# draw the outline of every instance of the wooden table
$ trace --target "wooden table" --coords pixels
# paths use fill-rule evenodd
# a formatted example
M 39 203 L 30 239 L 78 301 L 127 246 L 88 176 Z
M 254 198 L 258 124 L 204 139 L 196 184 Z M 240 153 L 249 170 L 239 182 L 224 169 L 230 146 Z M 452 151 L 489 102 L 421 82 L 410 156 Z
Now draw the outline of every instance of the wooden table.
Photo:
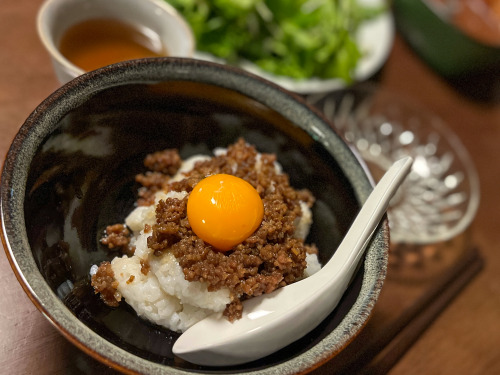
M 500 205 L 500 195 L 498 191 L 500 152 L 500 105 L 479 103 L 462 96 L 430 70 L 410 49 L 398 35 L 393 49 L 380 78 L 381 85 L 415 99 L 443 118 L 459 136 L 472 155 L 481 179 L 481 204 L 475 221 L 470 231 L 472 238 L 484 260 L 484 268 L 446 308 L 389 372 L 393 375 L 404 374 L 500 374 L 500 323 L 500 278 L 497 273 L 500 268 L 500 232 L 497 218 Z M 36 34 L 35 19 L 41 0 L 2 0 L 0 11 L 0 154 L 5 155 L 12 139 L 25 119 L 40 102 L 58 87 L 49 59 Z M 0 284 L 3 290 L 0 296 L 0 372 L 7 374 L 39 374 L 96 373 L 100 365 L 83 355 L 63 338 L 32 304 L 19 285 L 4 254 L 0 253 Z M 317 373 L 327 373 L 325 369 Z

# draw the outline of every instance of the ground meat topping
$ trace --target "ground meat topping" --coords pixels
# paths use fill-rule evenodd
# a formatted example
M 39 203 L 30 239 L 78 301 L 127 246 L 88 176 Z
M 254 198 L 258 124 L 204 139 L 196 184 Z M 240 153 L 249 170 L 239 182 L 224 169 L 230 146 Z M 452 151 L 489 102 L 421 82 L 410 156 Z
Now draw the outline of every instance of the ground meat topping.
M 150 270 L 150 265 L 148 261 L 146 260 L 141 259 L 140 261 L 141 269 L 141 273 L 146 276 L 147 276 Z
M 296 220 L 302 215 L 301 201 L 312 207 L 315 197 L 307 190 L 296 190 L 290 186 L 288 176 L 276 169 L 276 155 L 258 154 L 255 148 L 241 139 L 228 148 L 226 153 L 195 163 L 194 168 L 185 174 L 185 178 L 179 181 L 168 181 L 181 165 L 176 149 L 147 155 L 145 162 L 150 171 L 137 176 L 135 180 L 143 185 L 139 192 L 138 205 L 154 204 L 154 194 L 161 190 L 166 191 L 191 192 L 195 185 L 207 176 L 219 173 L 231 174 L 247 181 L 257 190 L 263 202 L 264 212 L 262 223 L 252 235 L 229 251 L 224 253 L 218 251 L 195 235 L 190 226 L 187 217 L 187 196 L 183 199 L 169 198 L 159 201 L 156 207 L 156 223 L 144 229 L 152 235 L 147 240 L 148 247 L 153 250 L 155 257 L 170 252 L 176 257 L 183 271 L 186 280 L 206 282 L 210 291 L 226 288 L 230 290 L 231 302 L 223 313 L 231 321 L 241 317 L 243 300 L 273 291 L 302 278 L 306 265 L 306 253 L 317 253 L 315 245 L 305 245 L 303 240 L 294 238 Z M 104 291 L 103 300 L 115 303 L 111 279 L 111 267 L 106 266 L 99 274 L 94 283 Z M 115 247 L 125 242 L 125 228 L 112 226 L 103 240 Z M 146 275 L 149 271 L 149 264 L 141 263 L 141 272 Z
M 256 149 L 240 140 L 235 144 L 229 147 L 226 154 L 196 163 L 193 170 L 189 172 L 184 180 L 167 184 L 167 190 L 184 191 L 190 192 L 197 183 L 206 176 L 218 173 L 232 174 L 247 181 L 259 192 L 264 204 L 264 218 L 256 232 L 228 253 L 221 253 L 197 237 L 192 231 L 189 224 L 186 211 L 187 197 L 182 200 L 170 198 L 159 203 L 156 209 L 156 223 L 152 227 L 152 235 L 148 239 L 148 247 L 154 250 L 156 256 L 170 250 L 180 263 L 187 281 L 200 281 L 208 283 L 210 291 L 226 287 L 230 289 L 234 301 L 226 308 L 225 314 L 230 321 L 241 317 L 241 301 L 247 298 L 265 293 L 269 293 L 278 288 L 294 282 L 301 278 L 306 265 L 305 257 L 307 252 L 315 252 L 314 246 L 304 245 L 303 240 L 294 238 L 295 220 L 301 215 L 300 200 L 311 206 L 315 200 L 308 190 L 297 191 L 290 186 L 288 176 L 276 172 L 274 155 L 262 154 L 259 158 Z
M 167 149 L 167 150 L 155 152 L 155 153 L 147 155 L 144 161 L 145 166 L 152 171 L 159 172 L 165 175 L 173 176 L 177 172 L 181 165 L 182 161 L 179 155 L 177 150 L 173 149 Z
M 140 174 L 136 176 L 135 180 L 143 186 L 138 192 L 139 197 L 137 201 L 138 206 L 148 206 L 154 204 L 154 194 L 159 191 L 163 190 L 167 184 L 169 177 L 162 174 L 158 172 L 151 172 L 149 171 L 144 174 Z
M 187 235 L 190 228 L 186 215 L 187 198 L 181 200 L 173 198 L 169 198 L 166 200 L 160 200 L 156 208 L 156 223 L 152 227 L 152 235 L 147 240 L 148 247 L 154 251 L 154 254 L 158 256 L 168 249 Z
M 137 175 L 135 180 L 143 186 L 143 188 L 139 190 L 138 206 L 143 206 L 152 205 L 154 202 L 154 194 L 160 190 L 164 190 L 171 176 L 175 175 L 182 163 L 182 161 L 176 149 L 168 149 L 163 151 L 159 151 L 152 154 L 147 155 L 144 161 L 144 166 L 150 170 L 145 173 Z
M 135 277 L 134 275 L 131 275 L 127 281 L 125 282 L 128 284 L 132 283 L 134 281 Z
M 114 275 L 110 262 L 102 262 L 98 268 L 96 273 L 92 276 L 91 280 L 91 284 L 93 287 L 96 294 L 100 292 L 100 298 L 109 306 L 115 307 L 118 306 L 121 299 L 121 295 L 117 290 L 118 282 L 115 280 Z
M 134 251 L 133 246 L 130 246 L 131 233 L 127 227 L 123 224 L 115 224 L 106 227 L 105 233 L 104 237 L 101 238 L 100 242 L 111 250 L 114 251 L 120 251 L 124 254 L 133 255 Z

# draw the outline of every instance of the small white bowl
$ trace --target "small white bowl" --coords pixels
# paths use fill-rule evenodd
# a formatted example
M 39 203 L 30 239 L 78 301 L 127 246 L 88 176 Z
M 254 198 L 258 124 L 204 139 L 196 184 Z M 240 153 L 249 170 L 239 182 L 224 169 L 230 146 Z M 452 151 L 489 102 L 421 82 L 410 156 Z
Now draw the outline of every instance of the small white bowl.
M 157 38 L 156 42 L 161 43 L 167 47 L 169 56 L 182 57 L 192 57 L 195 49 L 195 40 L 190 27 L 178 12 L 171 6 L 162 0 L 46 0 L 38 12 L 37 25 L 39 36 L 43 44 L 50 54 L 55 73 L 59 81 L 63 84 L 86 72 L 72 63 L 59 51 L 58 46 L 62 36 L 69 27 L 89 19 L 104 18 L 119 20 L 135 27 L 152 38 Z

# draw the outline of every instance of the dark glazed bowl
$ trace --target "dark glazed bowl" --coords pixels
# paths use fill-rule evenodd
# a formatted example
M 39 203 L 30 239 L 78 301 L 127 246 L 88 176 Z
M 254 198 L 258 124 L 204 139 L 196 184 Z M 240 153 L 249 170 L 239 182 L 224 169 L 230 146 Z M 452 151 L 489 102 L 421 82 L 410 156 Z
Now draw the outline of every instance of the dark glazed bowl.
M 34 303 L 71 342 L 93 357 L 124 372 L 153 374 L 220 373 L 288 374 L 308 372 L 341 351 L 364 326 L 377 299 L 386 274 L 388 247 L 387 222 L 380 226 L 368 250 L 363 264 L 338 307 L 317 328 L 301 339 L 273 355 L 245 365 L 228 368 L 215 368 L 195 366 L 173 356 L 171 349 L 178 334 L 140 320 L 126 304 L 114 309 L 104 306 L 91 290 L 88 276 L 91 265 L 110 258 L 98 241 L 106 225 L 121 221 L 133 207 L 136 195 L 134 175 L 143 170 L 142 160 L 148 152 L 177 147 L 183 157 L 198 153 L 209 153 L 214 147 L 226 146 L 242 136 L 261 151 L 275 153 L 296 188 L 308 187 L 318 199 L 313 211 L 314 223 L 308 241 L 318 244 L 321 262 L 327 262 L 371 189 L 370 179 L 359 159 L 321 116 L 301 99 L 268 82 L 233 68 L 195 60 L 166 58 L 125 62 L 88 73 L 68 83 L 53 94 L 36 109 L 21 128 L 10 149 L 2 173 L 1 207 L 4 246 L 18 279 Z

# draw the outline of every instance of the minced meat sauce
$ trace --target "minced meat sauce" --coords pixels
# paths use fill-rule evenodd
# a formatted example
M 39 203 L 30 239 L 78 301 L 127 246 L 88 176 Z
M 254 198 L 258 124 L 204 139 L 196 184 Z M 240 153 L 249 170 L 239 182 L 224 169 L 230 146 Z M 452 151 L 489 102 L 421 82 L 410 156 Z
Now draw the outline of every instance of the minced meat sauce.
M 196 184 L 206 176 L 219 173 L 232 174 L 249 182 L 261 196 L 264 207 L 264 216 L 261 224 L 253 234 L 228 252 L 219 252 L 195 235 L 191 229 L 186 212 L 188 196 L 181 200 L 173 198 L 159 201 L 156 208 L 156 223 L 146 230 L 152 233 L 147 242 L 148 246 L 157 256 L 169 251 L 177 258 L 187 281 L 207 282 L 210 291 L 225 287 L 230 290 L 232 302 L 225 307 L 224 315 L 231 321 L 241 317 L 243 300 L 266 293 L 301 279 L 306 265 L 306 253 L 317 253 L 315 245 L 305 245 L 303 240 L 294 237 L 296 218 L 301 215 L 300 201 L 312 206 L 314 198 L 308 190 L 296 190 L 290 187 L 288 175 L 276 171 L 275 164 L 276 156 L 271 154 L 258 154 L 255 148 L 241 139 L 227 148 L 227 154 L 215 156 L 209 160 L 197 162 L 192 170 L 180 181 L 168 182 L 181 165 L 181 160 L 176 150 L 168 150 L 148 155 L 144 162 L 149 171 L 135 178 L 143 186 L 139 191 L 138 205 L 154 205 L 154 194 L 158 191 L 191 191 Z M 115 297 L 116 287 L 109 262 L 105 262 L 98 268 L 103 270 L 92 277 L 92 285 L 106 303 L 113 306 L 117 303 Z M 127 238 L 131 235 L 122 224 L 108 227 L 101 242 L 111 248 L 120 248 L 129 254 Z M 143 273 L 148 271 L 148 265 L 143 265 Z

